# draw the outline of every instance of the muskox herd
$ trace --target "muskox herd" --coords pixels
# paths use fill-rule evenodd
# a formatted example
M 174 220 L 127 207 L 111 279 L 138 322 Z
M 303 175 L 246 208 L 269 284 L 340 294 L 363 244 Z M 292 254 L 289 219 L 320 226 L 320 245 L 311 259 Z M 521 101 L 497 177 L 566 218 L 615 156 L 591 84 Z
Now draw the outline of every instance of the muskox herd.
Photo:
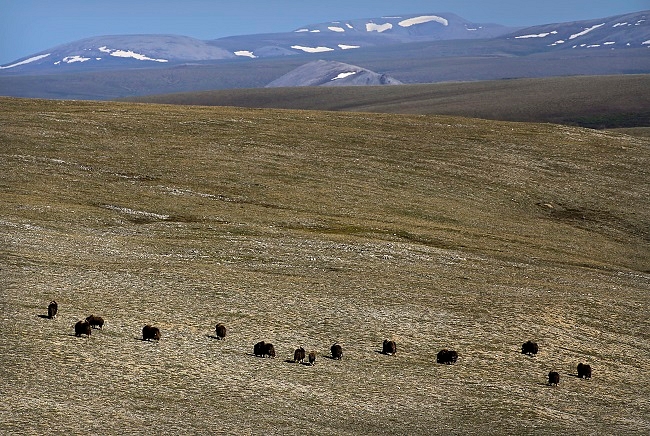
M 521 353 L 531 356 L 535 356 L 539 350 L 538 344 L 529 340 L 522 344 L 522 349 Z M 587 364 L 579 363 L 577 366 L 577 377 L 583 379 L 591 379 L 591 366 Z M 560 382 L 560 374 L 556 371 L 550 371 L 548 374 L 548 386 L 557 386 Z
M 74 335 L 77 337 L 84 335 L 88 338 L 92 333 L 92 329 L 103 329 L 105 322 L 102 317 L 92 314 L 85 318 L 75 323 L 74 328 Z M 147 341 L 160 339 L 160 330 L 156 327 L 147 324 L 142 331 L 142 339 Z M 53 300 L 49 304 L 47 309 L 48 313 L 47 318 L 54 320 L 58 312 L 58 306 L 57 302 Z M 225 336 L 225 326 L 222 331 L 217 324 L 217 335 Z
M 93 329 L 103 329 L 104 321 L 103 317 L 92 315 L 78 321 L 74 326 L 75 336 L 79 337 L 83 335 L 90 336 Z M 253 350 L 254 356 L 274 358 L 276 354 L 274 344 L 263 341 L 255 343 Z M 303 363 L 307 357 L 309 365 L 315 365 L 317 352 L 311 350 L 308 355 L 302 346 L 294 350 L 293 363 Z M 458 353 L 454 350 L 442 349 L 437 354 L 436 363 L 449 365 L 457 363 Z M 142 341 L 160 340 L 161 333 L 158 327 L 147 324 L 142 328 Z M 532 357 L 538 354 L 539 350 L 538 344 L 529 340 L 522 344 L 521 353 Z M 392 340 L 385 339 L 382 344 L 381 353 L 389 356 L 397 354 L 397 343 Z M 577 368 L 577 377 L 583 379 L 591 379 L 592 371 L 590 364 L 578 363 Z M 343 356 L 342 346 L 336 343 L 330 347 L 331 358 L 335 360 L 341 360 Z M 215 337 L 219 340 L 225 339 L 227 331 L 222 322 L 215 325 Z M 560 382 L 560 374 L 556 371 L 549 371 L 548 376 L 548 385 L 557 386 Z M 54 319 L 58 311 L 58 304 L 54 300 L 49 303 L 47 318 Z

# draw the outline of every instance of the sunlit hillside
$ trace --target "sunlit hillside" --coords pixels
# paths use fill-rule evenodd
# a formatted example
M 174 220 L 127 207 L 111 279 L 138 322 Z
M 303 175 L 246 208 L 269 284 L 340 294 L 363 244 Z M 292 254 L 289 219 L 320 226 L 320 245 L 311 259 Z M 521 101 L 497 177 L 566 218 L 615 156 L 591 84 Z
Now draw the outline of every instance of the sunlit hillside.
M 0 99 L 0 281 L 0 379 L 0 434 L 288 434 L 646 434 L 650 432 L 650 139 L 557 125 L 492 121 L 459 117 L 10 99 Z M 74 337 L 74 323 L 92 314 L 102 316 L 107 324 L 87 337 Z M 318 352 L 315 366 L 289 362 L 298 346 Z M 275 344 L 275 359 L 253 357 L 253 344 L 263 340 Z M 455 365 L 436 364 L 436 353 L 446 347 L 460 355 Z M 159 327 L 163 337 L 157 343 L 140 340 L 145 323 Z M 577 379 L 575 366 L 580 362 L 592 365 L 592 380 Z M 540 344 L 536 357 L 521 355 L 521 344 L 530 339 Z M 391 357 L 380 353 L 383 339 L 395 340 L 398 352 Z M 51 299 L 60 305 L 57 319 L 45 318 Z M 224 341 L 213 337 L 218 321 L 229 328 Z M 341 361 L 328 358 L 335 341 L 344 349 Z M 549 370 L 561 373 L 559 386 L 547 386 Z

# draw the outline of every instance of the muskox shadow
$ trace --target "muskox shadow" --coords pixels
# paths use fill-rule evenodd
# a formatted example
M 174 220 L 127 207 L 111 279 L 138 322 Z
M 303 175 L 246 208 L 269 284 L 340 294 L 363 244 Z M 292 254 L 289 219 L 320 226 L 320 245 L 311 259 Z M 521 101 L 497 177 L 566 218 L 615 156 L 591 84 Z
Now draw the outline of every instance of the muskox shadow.
M 149 343 L 155 343 L 155 344 L 159 343 L 159 340 L 153 340 L 145 339 L 141 336 L 135 336 L 134 339 L 135 341 Z
M 225 340 L 225 338 L 218 337 L 215 335 L 211 334 L 207 334 L 206 337 L 210 339 L 221 341 Z
M 342 360 L 340 359 L 336 358 L 330 355 L 323 355 L 322 357 L 327 359 L 334 360 Z
M 38 314 L 37 317 L 45 319 L 53 319 L 51 318 L 47 315 L 42 314 Z

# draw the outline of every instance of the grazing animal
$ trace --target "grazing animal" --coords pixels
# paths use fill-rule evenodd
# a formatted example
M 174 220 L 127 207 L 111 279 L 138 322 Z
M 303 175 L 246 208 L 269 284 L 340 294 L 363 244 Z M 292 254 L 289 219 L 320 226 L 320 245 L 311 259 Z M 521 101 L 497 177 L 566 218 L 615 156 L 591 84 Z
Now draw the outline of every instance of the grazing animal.
M 260 341 L 254 345 L 254 354 L 255 356 L 264 357 L 265 351 L 265 347 L 266 345 L 264 341 Z
M 578 376 L 579 378 L 590 379 L 591 377 L 591 366 L 588 364 L 579 363 L 577 366 L 577 370 Z
M 315 351 L 311 351 L 309 354 L 308 358 L 309 362 L 309 365 L 314 365 L 316 360 L 316 353 Z
M 58 306 L 57 302 L 53 300 L 53 301 L 50 302 L 48 306 L 48 317 L 49 319 L 53 319 L 55 318 L 58 311 Z
M 560 376 L 558 372 L 552 371 L 548 373 L 548 384 L 557 386 L 559 384 L 560 380 Z
M 382 353 L 388 355 L 392 355 L 396 354 L 396 344 L 394 341 L 385 339 L 383 342 Z
M 260 341 L 254 345 L 254 355 L 260 357 L 264 357 L 268 356 L 271 357 L 275 357 L 275 350 L 273 344 L 264 342 L 265 341 Z
M 343 351 L 341 346 L 337 344 L 333 344 L 331 347 L 331 352 L 333 360 L 334 359 L 339 360 L 341 359 L 343 355 Z
M 215 329 L 215 334 L 218 340 L 219 339 L 220 340 L 225 338 L 226 334 L 226 328 L 223 324 L 219 323 L 217 323 Z
M 142 334 L 143 340 L 148 340 L 146 341 L 155 340 L 159 340 L 161 336 L 161 334 L 159 328 L 149 325 L 145 325 L 142 330 Z
M 450 350 L 445 349 L 438 351 L 437 358 L 437 363 L 444 364 L 452 364 L 456 363 L 458 357 L 458 353 L 454 350 Z
M 299 363 L 297 362 L 303 363 L 305 358 L 305 351 L 303 347 L 299 347 L 301 348 L 296 349 L 294 353 L 294 359 L 293 357 L 294 363 Z
M 521 354 L 526 354 L 530 356 L 536 355 L 538 352 L 538 347 L 537 343 L 533 342 L 529 340 L 529 341 L 526 342 L 522 344 L 522 349 Z
M 85 319 L 90 324 L 92 328 L 97 328 L 102 329 L 104 324 L 104 322 L 103 318 L 98 316 L 92 315 L 91 315 Z
M 91 330 L 92 330 L 90 325 L 87 321 L 79 320 L 75 325 L 75 336 L 80 337 L 83 333 L 87 336 L 91 336 Z

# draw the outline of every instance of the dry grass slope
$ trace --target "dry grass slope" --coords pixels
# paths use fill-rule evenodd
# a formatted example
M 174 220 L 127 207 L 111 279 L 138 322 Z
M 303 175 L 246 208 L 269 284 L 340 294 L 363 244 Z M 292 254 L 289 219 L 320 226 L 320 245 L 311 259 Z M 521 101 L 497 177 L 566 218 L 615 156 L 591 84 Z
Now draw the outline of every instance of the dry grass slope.
M 83 433 L 195 433 L 428 434 L 451 433 L 490 434 L 647 434 L 650 430 L 650 309 L 650 140 L 549 124 L 510 123 L 438 116 L 366 114 L 4 99 L 0 101 L 1 266 L 0 323 L 1 434 Z M 87 338 L 74 338 L 72 324 L 93 313 L 106 319 L 105 327 Z M 315 367 L 286 363 L 298 346 L 320 353 Z M 277 359 L 253 358 L 252 347 L 259 340 L 275 343 Z M 436 365 L 435 353 L 444 347 L 459 351 L 456 365 Z M 150 322 L 163 332 L 158 344 L 140 341 L 141 328 Z M 519 354 L 522 341 L 537 340 L 541 352 L 533 358 Z M 572 376 L 579 362 L 590 363 L 594 377 L 588 381 Z M 57 320 L 39 318 L 53 298 L 60 304 Z M 396 340 L 396 356 L 380 355 L 382 340 Z M 217 321 L 229 327 L 225 341 L 211 339 Z M 344 346 L 340 362 L 326 358 L 334 341 Z M 562 375 L 558 388 L 545 385 L 550 369 Z

